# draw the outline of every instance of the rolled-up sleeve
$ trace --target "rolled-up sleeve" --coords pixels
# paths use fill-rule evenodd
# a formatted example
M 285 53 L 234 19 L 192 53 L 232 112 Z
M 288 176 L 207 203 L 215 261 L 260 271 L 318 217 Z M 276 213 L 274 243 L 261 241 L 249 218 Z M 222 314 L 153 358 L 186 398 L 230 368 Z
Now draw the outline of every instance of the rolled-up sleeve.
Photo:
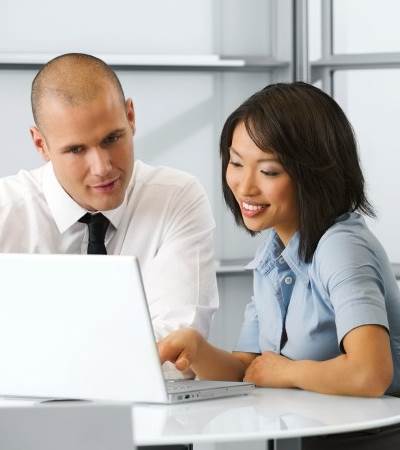
M 258 316 L 255 303 L 253 297 L 252 300 L 247 304 L 244 315 L 244 319 L 237 344 L 234 351 L 246 352 L 251 353 L 261 353 L 259 341 L 259 329 Z
M 339 233 L 327 239 L 319 251 L 318 258 L 320 262 L 320 275 L 334 309 L 338 342 L 342 350 L 342 341 L 346 334 L 356 327 L 367 325 L 380 325 L 389 329 L 384 293 L 384 286 L 382 278 L 382 270 L 372 248 L 361 238 L 352 233 Z

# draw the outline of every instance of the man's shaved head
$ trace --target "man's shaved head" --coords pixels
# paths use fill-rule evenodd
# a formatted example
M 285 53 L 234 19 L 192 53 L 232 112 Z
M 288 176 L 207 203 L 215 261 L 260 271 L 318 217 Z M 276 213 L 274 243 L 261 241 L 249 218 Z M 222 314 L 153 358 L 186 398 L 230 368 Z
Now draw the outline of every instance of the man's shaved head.
M 43 124 L 46 108 L 46 99 L 56 99 L 72 106 L 75 106 L 95 99 L 98 93 L 106 88 L 114 88 L 120 97 L 123 105 L 125 99 L 122 87 L 115 73 L 105 62 L 100 59 L 90 55 L 78 53 L 70 53 L 56 57 L 44 65 L 37 74 L 32 83 L 31 98 L 32 111 L 35 123 L 39 129 Z
M 50 162 L 55 176 L 62 188 L 78 205 L 89 211 L 103 211 L 117 208 L 123 202 L 132 174 L 134 164 L 133 137 L 135 130 L 135 116 L 132 98 L 125 99 L 119 80 L 110 67 L 100 59 L 86 54 L 71 53 L 60 56 L 47 63 L 38 73 L 32 83 L 32 110 L 36 125 L 30 128 L 32 139 L 37 150 L 45 160 Z

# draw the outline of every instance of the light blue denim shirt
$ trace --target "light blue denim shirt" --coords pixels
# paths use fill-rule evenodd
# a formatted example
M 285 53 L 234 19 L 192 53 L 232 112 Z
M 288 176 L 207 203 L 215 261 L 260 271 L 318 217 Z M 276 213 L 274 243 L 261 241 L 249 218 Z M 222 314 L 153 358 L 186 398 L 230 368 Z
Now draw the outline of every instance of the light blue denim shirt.
M 345 335 L 354 328 L 368 324 L 378 324 L 389 330 L 394 369 L 393 381 L 386 393 L 400 393 L 400 293 L 390 264 L 384 249 L 368 228 L 363 217 L 356 212 L 340 216 L 321 238 L 310 263 L 305 263 L 298 258 L 299 237 L 296 233 L 285 248 L 276 233 L 271 229 L 265 242 L 258 251 L 255 258 L 247 267 L 254 270 L 254 294 L 245 311 L 245 317 L 235 351 L 258 353 L 272 351 L 296 360 L 328 360 L 343 353 L 342 341 Z M 281 337 L 285 328 L 287 336 Z

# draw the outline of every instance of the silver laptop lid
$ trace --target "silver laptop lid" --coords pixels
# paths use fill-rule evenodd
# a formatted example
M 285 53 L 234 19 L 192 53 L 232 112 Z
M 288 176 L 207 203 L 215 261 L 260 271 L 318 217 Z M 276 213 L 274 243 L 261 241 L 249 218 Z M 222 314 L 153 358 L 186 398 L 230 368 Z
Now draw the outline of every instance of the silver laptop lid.
M 133 257 L 124 256 L 70 255 L 19 255 L 1 254 L 0 259 L 1 289 L 0 304 L 0 395 L 11 395 L 155 402 L 167 402 L 167 396 L 137 260 Z

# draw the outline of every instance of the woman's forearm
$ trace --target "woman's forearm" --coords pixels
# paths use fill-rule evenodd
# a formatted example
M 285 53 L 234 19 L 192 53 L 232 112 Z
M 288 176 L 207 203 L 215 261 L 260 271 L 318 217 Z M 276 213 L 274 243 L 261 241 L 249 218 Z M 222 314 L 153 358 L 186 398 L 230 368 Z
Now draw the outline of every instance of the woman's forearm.
M 393 365 L 388 332 L 384 327 L 375 325 L 364 325 L 351 330 L 343 339 L 343 346 L 346 353 L 332 359 L 320 362 L 314 361 L 300 361 L 294 362 L 293 372 L 295 385 L 298 387 L 323 393 L 375 397 L 383 395 L 392 382 L 393 374 Z
M 201 379 L 215 380 L 242 381 L 246 370 L 250 363 L 256 358 L 257 354 L 237 352 L 230 353 L 215 347 L 206 341 L 204 337 L 196 330 L 191 328 L 177 330 L 158 342 L 158 347 L 161 364 L 167 361 L 174 363 L 177 369 L 184 372 L 190 369 Z
M 374 397 L 383 395 L 391 382 L 392 372 L 389 370 L 383 370 L 379 371 L 351 360 L 347 355 L 341 355 L 333 359 L 319 362 L 306 360 L 298 361 L 293 361 L 291 378 L 294 386 L 303 389 L 328 394 L 348 395 Z
M 191 368 L 200 379 L 215 380 L 242 381 L 247 365 L 246 363 L 233 354 L 217 348 L 208 343 L 205 339 L 200 344 L 196 360 L 192 363 Z

